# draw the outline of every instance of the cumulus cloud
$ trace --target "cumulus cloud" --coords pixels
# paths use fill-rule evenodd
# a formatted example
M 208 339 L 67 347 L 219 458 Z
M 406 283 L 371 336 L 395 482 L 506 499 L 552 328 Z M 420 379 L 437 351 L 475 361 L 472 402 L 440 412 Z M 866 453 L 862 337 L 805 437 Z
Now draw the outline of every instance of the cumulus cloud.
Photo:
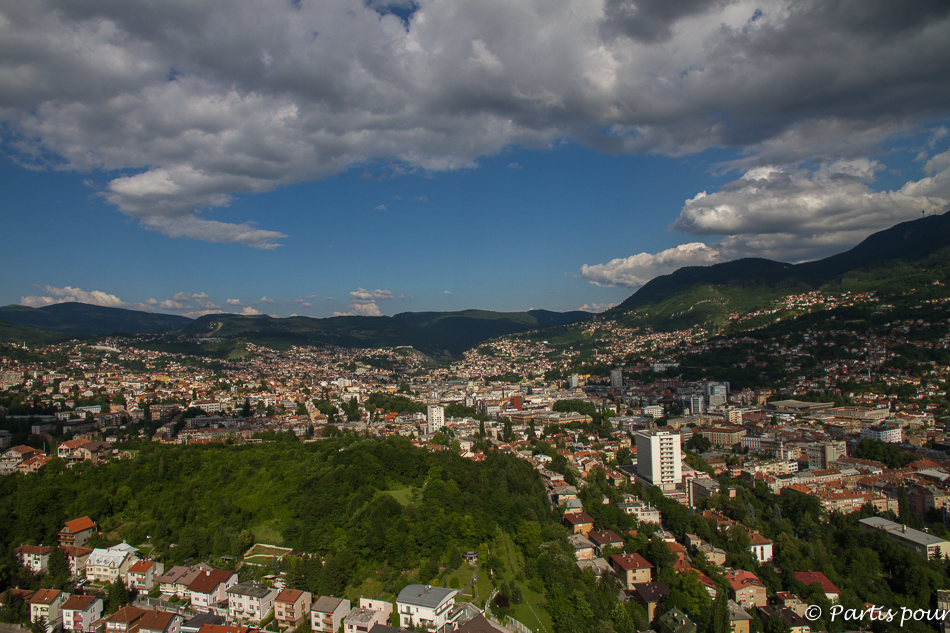
M 115 295 L 96 290 L 92 291 L 84 291 L 79 288 L 68 286 L 60 288 L 48 285 L 42 288 L 49 295 L 45 296 L 22 296 L 20 300 L 21 305 L 32 307 L 40 307 L 58 303 L 77 302 L 106 307 L 127 307 L 127 304 Z
M 620 304 L 616 303 L 600 303 L 586 304 L 583 305 L 576 309 L 579 310 L 594 313 L 601 313 Z
M 376 205 L 375 210 L 380 211 L 386 211 L 387 209 L 387 207 L 385 205 L 381 204 L 377 206 Z
M 261 315 L 262 313 L 256 309 L 250 306 L 245 306 L 239 314 L 251 316 Z
M 354 299 L 366 301 L 391 300 L 396 298 L 393 292 L 389 290 L 381 290 L 379 289 L 371 291 L 359 287 L 357 291 L 351 291 L 350 294 Z
M 446 290 L 444 290 L 444 294 L 448 295 L 452 295 L 452 293 L 450 291 Z
M 714 243 L 692 242 L 654 254 L 642 253 L 601 264 L 582 266 L 580 275 L 596 285 L 639 287 L 654 277 L 671 272 L 682 266 L 708 265 L 745 257 L 759 257 L 796 262 L 820 258 L 849 249 L 872 233 L 921 216 L 921 212 L 934 213 L 946 210 L 950 204 L 950 154 L 950 150 L 929 159 L 924 165 L 925 177 L 917 181 L 909 181 L 896 191 L 874 191 L 869 185 L 885 166 L 875 161 L 863 158 L 832 162 L 815 169 L 767 166 L 753 168 L 712 194 L 702 192 L 686 202 L 671 229 L 696 236 L 723 236 Z
M 332 316 L 382 316 L 382 313 L 375 301 L 353 300 L 348 303 L 348 312 L 334 312 Z
M 229 298 L 227 299 L 226 300 L 226 304 L 230 306 L 241 307 L 244 305 L 241 301 L 240 299 L 235 299 Z
M 911 3 L 799 0 L 489 0 L 469 3 L 336 0 L 273 3 L 262 0 L 209 0 L 198 3 L 155 3 L 144 9 L 123 1 L 36 0 L 5 4 L 0 22 L 0 128 L 5 148 L 20 165 L 99 173 L 98 195 L 145 228 L 168 235 L 272 250 L 288 235 L 250 222 L 228 222 L 227 209 L 236 196 L 265 192 L 287 184 L 321 178 L 375 160 L 388 161 L 394 174 L 414 170 L 448 170 L 478 166 L 478 158 L 516 144 L 543 149 L 568 138 L 610 151 L 689 153 L 712 147 L 746 147 L 746 167 L 788 163 L 817 156 L 862 155 L 885 139 L 944 115 L 950 98 L 950 5 L 940 0 L 915 0 Z
M 253 303 L 258 304 L 277 304 L 276 300 L 271 299 L 265 296 L 263 296 L 258 300 L 253 302 Z

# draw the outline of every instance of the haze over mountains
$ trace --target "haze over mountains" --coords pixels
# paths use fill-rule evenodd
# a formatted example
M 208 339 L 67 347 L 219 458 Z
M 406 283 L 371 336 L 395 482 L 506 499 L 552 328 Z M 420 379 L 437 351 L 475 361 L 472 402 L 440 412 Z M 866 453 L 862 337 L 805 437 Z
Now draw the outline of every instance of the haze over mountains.
M 849 251 L 820 260 L 794 265 L 762 259 L 743 259 L 706 267 L 687 267 L 652 280 L 626 300 L 600 317 L 670 329 L 699 325 L 715 329 L 722 327 L 730 313 L 754 311 L 785 295 L 828 289 L 894 292 L 924 284 L 945 283 L 950 269 L 950 213 L 902 223 L 871 236 Z M 332 344 L 345 347 L 380 347 L 411 346 L 430 355 L 458 354 L 491 338 L 552 326 L 565 325 L 593 317 L 590 313 L 578 311 L 561 313 L 542 310 L 503 313 L 480 310 L 449 312 L 407 312 L 388 317 L 342 316 L 327 318 L 250 316 L 227 314 L 207 315 L 194 320 L 181 316 L 104 307 L 72 302 L 35 308 L 13 305 L 0 308 L 0 338 L 17 342 L 30 333 L 26 328 L 70 335 L 87 335 L 163 333 L 202 338 L 248 340 L 264 345 Z

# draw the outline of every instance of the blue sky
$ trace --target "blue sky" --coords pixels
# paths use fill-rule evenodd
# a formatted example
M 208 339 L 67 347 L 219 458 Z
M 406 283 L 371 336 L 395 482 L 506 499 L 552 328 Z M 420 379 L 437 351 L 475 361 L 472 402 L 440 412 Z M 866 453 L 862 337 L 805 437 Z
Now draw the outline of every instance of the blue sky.
M 950 199 L 949 11 L 940 3 L 921 2 L 915 17 L 898 19 L 880 6 L 852 23 L 813 4 L 695 2 L 673 11 L 651 1 L 458 3 L 453 10 L 440 3 L 291 2 L 277 10 L 254 0 L 144 13 L 117 1 L 83 5 L 46 1 L 0 9 L 0 34 L 9 44 L 0 55 L 0 214 L 7 239 L 1 254 L 0 302 L 37 306 L 71 300 L 197 316 L 212 311 L 318 316 L 475 308 L 498 310 L 599 310 L 623 300 L 649 279 L 684 265 L 706 265 L 750 255 L 797 262 L 838 252 L 897 222 L 947 210 Z M 890 64 L 853 63 L 870 49 Z M 803 32 L 811 39 L 806 50 L 788 43 Z

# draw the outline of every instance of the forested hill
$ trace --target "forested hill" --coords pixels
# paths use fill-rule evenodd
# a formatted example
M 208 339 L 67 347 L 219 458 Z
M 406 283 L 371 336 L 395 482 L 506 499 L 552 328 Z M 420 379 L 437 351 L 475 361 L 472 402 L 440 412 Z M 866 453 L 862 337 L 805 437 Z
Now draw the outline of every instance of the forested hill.
M 684 267 L 670 274 L 653 279 L 616 307 L 604 313 L 605 318 L 618 319 L 629 325 L 640 323 L 667 329 L 676 329 L 698 325 L 715 328 L 721 325 L 730 312 L 746 313 L 761 309 L 782 296 L 824 289 L 844 289 L 861 288 L 884 291 L 900 288 L 906 280 L 913 287 L 918 284 L 945 280 L 950 272 L 950 212 L 903 223 L 872 235 L 849 251 L 819 260 L 794 265 L 765 259 L 747 258 L 705 267 Z

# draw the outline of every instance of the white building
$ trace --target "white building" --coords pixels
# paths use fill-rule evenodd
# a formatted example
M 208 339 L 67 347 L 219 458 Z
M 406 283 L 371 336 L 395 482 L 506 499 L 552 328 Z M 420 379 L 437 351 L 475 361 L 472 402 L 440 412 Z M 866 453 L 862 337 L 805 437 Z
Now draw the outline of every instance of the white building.
M 226 591 L 228 604 L 228 615 L 230 619 L 237 621 L 258 623 L 274 609 L 274 599 L 279 594 L 278 590 L 264 586 L 254 581 L 247 581 L 233 586 Z
M 659 405 L 650 405 L 643 408 L 643 414 L 652 417 L 653 419 L 657 419 L 663 417 L 665 413 L 663 407 Z
M 93 623 L 101 619 L 103 611 L 103 599 L 93 596 L 83 596 L 75 595 L 69 597 L 63 605 L 61 610 L 62 614 L 64 631 L 91 632 L 95 630 Z
M 611 369 L 610 377 L 611 383 L 611 388 L 617 389 L 622 388 L 623 384 L 622 372 L 621 368 Z
M 399 594 L 396 601 L 400 627 L 407 628 L 412 625 L 433 629 L 439 629 L 449 621 L 448 616 L 455 602 L 456 590 L 445 589 L 431 586 L 414 584 L 406 586 Z
M 137 550 L 125 542 L 107 549 L 94 549 L 86 560 L 85 573 L 87 579 L 91 581 L 101 581 L 111 583 L 118 578 L 124 578 L 128 570 L 138 559 L 135 555 Z
M 444 408 L 440 405 L 436 404 L 429 404 L 427 408 L 427 433 L 431 435 L 436 433 L 445 426 Z
M 882 425 L 868 426 L 862 428 L 861 437 L 877 440 L 887 443 L 902 443 L 902 430 L 900 426 L 889 426 L 881 424 Z
M 673 490 L 682 480 L 682 459 L 680 442 L 681 438 L 680 434 L 666 429 L 656 429 L 652 430 L 643 430 L 636 432 L 637 452 L 637 472 L 639 477 L 652 485 L 656 485 L 664 490 Z

